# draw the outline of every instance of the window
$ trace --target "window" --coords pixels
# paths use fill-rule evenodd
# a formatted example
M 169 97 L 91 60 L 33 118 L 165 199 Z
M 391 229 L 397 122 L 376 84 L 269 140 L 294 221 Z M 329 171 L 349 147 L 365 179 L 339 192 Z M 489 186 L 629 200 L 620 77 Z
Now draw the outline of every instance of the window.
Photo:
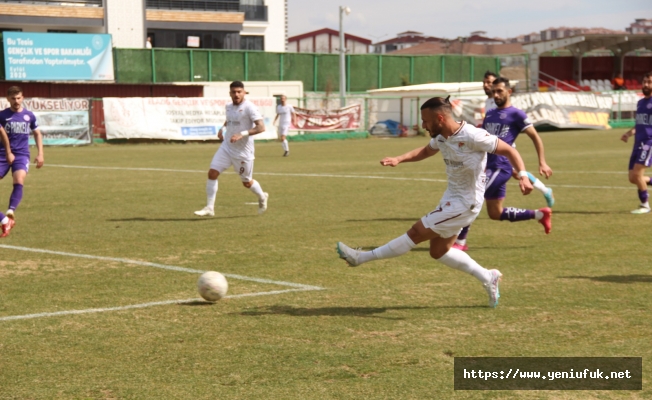
M 77 31 L 75 30 L 62 30 L 52 29 L 48 29 L 47 32 L 50 33 L 77 33 Z
M 264 50 L 264 36 L 240 36 L 240 48 L 243 50 Z
M 153 46 L 159 48 L 188 48 L 188 37 L 198 37 L 199 41 L 198 48 L 211 49 L 241 49 L 239 32 L 202 31 L 178 30 L 150 29 L 147 34 L 152 40 Z
M 22 29 L 18 28 L 0 28 L 0 32 L 22 32 Z

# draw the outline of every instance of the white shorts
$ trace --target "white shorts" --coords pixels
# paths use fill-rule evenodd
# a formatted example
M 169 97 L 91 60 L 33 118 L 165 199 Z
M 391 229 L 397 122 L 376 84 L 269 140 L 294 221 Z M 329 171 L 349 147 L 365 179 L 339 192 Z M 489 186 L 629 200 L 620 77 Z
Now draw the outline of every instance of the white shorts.
M 290 127 L 289 123 L 288 125 L 279 125 L 277 132 L 279 136 L 287 136 Z
M 253 174 L 254 160 L 245 160 L 231 157 L 222 145 L 215 154 L 210 165 L 210 169 L 216 170 L 221 174 L 232 165 L 236 173 L 238 173 L 242 182 L 249 182 L 253 181 Z
M 469 207 L 457 202 L 447 201 L 439 205 L 435 210 L 424 216 L 421 220 L 425 227 L 430 229 L 438 234 L 443 238 L 447 238 L 458 235 L 461 229 L 471 224 L 477 217 L 482 207 L 478 207 L 472 211 Z

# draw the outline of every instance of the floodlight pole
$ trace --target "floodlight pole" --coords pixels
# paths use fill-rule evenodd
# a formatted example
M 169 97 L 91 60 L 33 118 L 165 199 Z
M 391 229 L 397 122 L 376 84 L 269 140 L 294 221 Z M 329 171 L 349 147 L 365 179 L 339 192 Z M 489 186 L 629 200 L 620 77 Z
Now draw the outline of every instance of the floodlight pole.
M 340 103 L 341 107 L 345 107 L 346 103 L 346 78 L 345 55 L 346 51 L 345 46 L 345 39 L 343 25 L 343 20 L 345 12 L 348 15 L 351 11 L 349 7 L 344 6 L 340 6 L 339 9 L 339 34 L 340 44 L 339 49 L 340 57 L 340 75 L 339 79 L 340 99 Z

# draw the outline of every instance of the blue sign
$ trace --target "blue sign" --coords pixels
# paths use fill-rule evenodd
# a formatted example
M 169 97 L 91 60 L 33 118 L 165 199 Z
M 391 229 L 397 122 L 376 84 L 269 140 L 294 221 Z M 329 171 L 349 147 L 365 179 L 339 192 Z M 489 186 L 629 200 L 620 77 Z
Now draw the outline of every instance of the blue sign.
M 111 35 L 105 34 L 36 33 L 23 32 L 3 32 L 5 71 L 6 80 L 77 81 L 83 80 L 104 81 L 113 81 L 114 77 Z

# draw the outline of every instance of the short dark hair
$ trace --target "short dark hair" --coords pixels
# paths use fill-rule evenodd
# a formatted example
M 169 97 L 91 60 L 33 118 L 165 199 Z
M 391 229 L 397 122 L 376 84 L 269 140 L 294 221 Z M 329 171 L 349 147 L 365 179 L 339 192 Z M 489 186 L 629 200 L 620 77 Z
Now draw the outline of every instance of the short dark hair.
M 649 72 L 643 75 L 643 79 L 650 78 L 652 78 L 652 72 Z
M 17 86 L 12 86 L 8 88 L 7 93 L 7 97 L 13 96 L 18 94 L 23 93 L 23 89 Z
M 435 111 L 441 111 L 449 114 L 452 112 L 452 108 L 451 104 L 449 100 L 451 96 L 447 96 L 446 98 L 439 97 L 435 97 L 431 98 L 424 103 L 420 108 L 422 110 L 429 109 Z
M 230 85 L 230 87 L 231 89 L 236 88 L 243 88 L 244 90 L 244 86 L 243 82 L 239 81 L 233 81 Z
M 498 77 L 493 81 L 493 85 L 498 85 L 496 84 L 504 83 L 504 84 L 506 88 L 510 88 L 510 83 L 508 79 L 504 77 Z
M 499 77 L 497 75 L 497 74 L 491 71 L 487 70 L 484 75 L 484 79 L 486 79 L 491 76 L 493 76 L 495 78 Z

